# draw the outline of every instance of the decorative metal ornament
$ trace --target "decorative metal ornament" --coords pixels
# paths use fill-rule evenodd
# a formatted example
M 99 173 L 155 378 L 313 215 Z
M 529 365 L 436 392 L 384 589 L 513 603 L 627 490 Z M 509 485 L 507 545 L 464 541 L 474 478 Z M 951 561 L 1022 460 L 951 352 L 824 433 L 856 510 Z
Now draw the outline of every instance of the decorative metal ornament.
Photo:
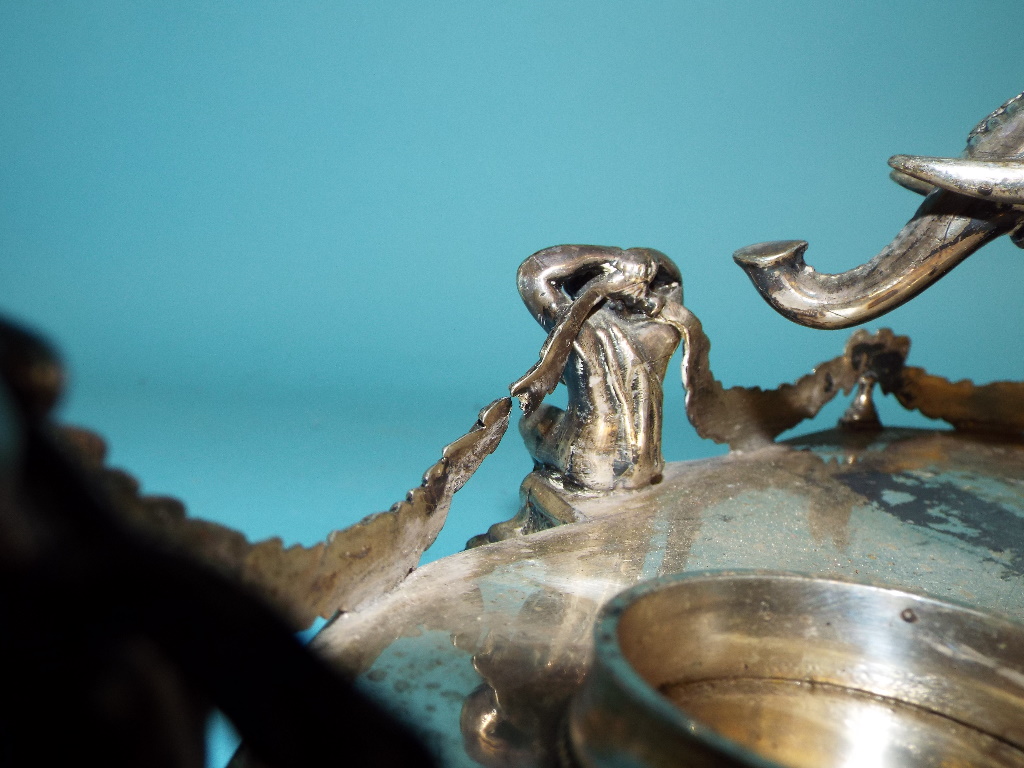
M 667 255 L 652 249 L 562 244 L 527 257 L 518 273 L 519 294 L 548 335 L 535 365 L 484 410 L 466 434 L 448 446 L 405 500 L 311 547 L 284 547 L 279 539 L 251 544 L 238 531 L 188 518 L 179 501 L 141 496 L 132 477 L 104 466 L 105 446 L 95 434 L 48 422 L 63 372 L 46 347 L 7 323 L 0 327 L 0 460 L 0 546 L 4 551 L 3 609 L 19 608 L 18 585 L 33 577 L 53 596 L 88 572 L 109 589 L 108 562 L 121 566 L 118 585 L 140 577 L 188 581 L 191 601 L 164 587 L 147 589 L 211 635 L 212 643 L 191 645 L 159 603 L 147 607 L 140 625 L 82 614 L 81 631 L 113 634 L 169 654 L 169 665 L 134 680 L 173 688 L 172 716 L 153 738 L 182 753 L 181 766 L 201 762 L 202 692 L 222 694 L 244 726 L 249 745 L 235 757 L 235 766 L 291 763 L 275 722 L 308 745 L 332 739 L 354 712 L 360 760 L 417 766 L 427 760 L 415 740 L 336 678 L 336 671 L 410 727 L 445 766 L 742 766 L 955 765 L 1024 766 L 1024 382 L 958 383 L 907 365 L 910 341 L 887 330 L 853 333 L 840 355 L 776 390 L 724 386 L 709 369 L 710 342 L 683 298 L 683 277 Z M 1004 104 L 971 133 L 965 159 L 893 157 L 894 178 L 927 198 L 887 249 L 865 265 L 842 275 L 821 275 L 803 262 L 804 241 L 761 243 L 734 256 L 772 306 L 797 323 L 837 329 L 873 319 L 916 295 L 984 244 L 1004 234 L 1024 244 L 1024 94 Z M 465 552 L 416 568 L 443 525 L 452 499 L 504 436 L 515 397 L 525 412 L 519 427 L 535 468 L 522 482 L 520 512 L 471 539 Z M 226 685 L 203 653 L 235 644 L 249 627 L 269 669 L 284 659 L 265 704 L 253 687 Z M 666 464 L 661 453 L 662 401 L 684 395 L 688 419 L 700 436 L 731 447 L 726 457 Z M 954 429 L 884 428 L 872 400 L 878 391 Z M 852 401 L 835 429 L 778 443 L 774 440 L 842 394 Z M 306 627 L 317 615 L 332 619 L 314 641 L 319 661 L 290 645 L 287 626 Z M 683 393 L 664 387 L 670 357 L 681 345 Z M 208 610 L 211 594 L 249 621 L 233 624 Z M 84 703 L 109 682 L 100 672 L 75 691 Z M 560 382 L 569 391 L 566 409 L 543 403 Z M 260 593 L 279 618 L 239 587 Z
M 927 158 L 896 155 L 889 160 L 895 181 L 927 197 L 913 217 L 886 248 L 863 266 L 838 274 L 820 274 L 804 262 L 805 241 L 784 241 L 760 243 L 737 250 L 734 257 L 769 304 L 787 318 L 809 327 L 833 329 L 848 327 L 873 320 L 917 295 L 983 246 L 1004 234 L 1024 248 L 1024 94 L 1020 94 L 997 109 L 969 134 L 964 159 Z
M 531 255 L 519 270 L 519 288 L 530 311 L 549 333 L 537 364 L 510 388 L 525 410 L 521 429 L 536 468 L 522 483 L 520 514 L 470 541 L 471 549 L 416 570 L 397 590 L 330 623 L 315 646 L 420 732 L 446 765 L 529 766 L 723 766 L 939 765 L 1024 765 L 1024 627 L 1024 491 L 1024 384 L 953 382 L 905 364 L 910 340 L 888 332 L 854 334 L 842 354 L 796 382 L 771 390 L 722 386 L 708 367 L 709 343 L 697 318 L 684 306 L 680 273 L 660 251 L 563 245 Z M 1019 237 L 1024 216 L 1016 174 L 1024 157 L 1024 124 L 1018 96 L 972 132 L 966 162 L 893 158 L 903 181 L 929 197 L 891 246 L 865 267 L 840 276 L 821 276 L 802 263 L 803 242 L 762 244 L 739 251 L 737 259 L 772 304 L 790 318 L 817 327 L 845 327 L 879 315 L 907 300 L 990 240 L 1003 234 Z M 688 417 L 699 434 L 734 449 L 727 457 L 664 465 L 658 433 L 666 361 L 678 343 L 684 347 L 682 375 Z M 887 429 L 880 424 L 872 401 L 876 389 L 955 427 L 954 431 Z M 776 444 L 773 440 L 843 392 L 854 396 L 837 429 Z M 541 403 L 561 379 L 570 394 L 565 411 Z M 624 588 L 642 585 L 609 603 Z

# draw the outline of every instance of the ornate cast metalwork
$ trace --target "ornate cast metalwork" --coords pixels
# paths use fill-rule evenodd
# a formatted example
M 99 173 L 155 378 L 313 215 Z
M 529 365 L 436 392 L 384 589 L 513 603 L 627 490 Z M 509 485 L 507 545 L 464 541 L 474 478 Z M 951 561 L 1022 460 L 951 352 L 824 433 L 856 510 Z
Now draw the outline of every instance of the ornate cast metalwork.
M 526 412 L 520 428 L 536 469 L 521 484 L 521 513 L 469 543 L 488 544 L 413 571 L 444 523 L 452 496 L 496 447 L 508 425 L 512 397 L 493 401 L 466 435 L 449 445 L 406 500 L 310 547 L 284 547 L 280 539 L 250 544 L 240 532 L 187 517 L 179 501 L 142 496 L 130 475 L 104 466 L 104 442 L 91 432 L 45 424 L 64 375 L 45 345 L 0 322 L 0 419 L 27 426 L 26 475 L 9 450 L 0 460 L 0 547 L 9 576 L 28 561 L 32 577 L 64 573 L 65 557 L 52 558 L 33 571 L 35 536 L 47 521 L 60 523 L 54 541 L 78 558 L 78 532 L 109 534 L 138 574 L 167 561 L 202 576 L 189 587 L 200 607 L 213 605 L 197 585 L 211 584 L 224 607 L 234 609 L 223 575 L 257 589 L 299 628 L 318 615 L 335 618 L 317 640 L 318 648 L 366 689 L 387 695 L 449 764 L 548 766 L 583 758 L 610 736 L 616 749 L 630 742 L 615 730 L 629 721 L 644 729 L 651 721 L 617 717 L 614 706 L 593 710 L 610 721 L 581 736 L 594 722 L 576 703 L 568 741 L 560 725 L 594 658 L 593 624 L 601 606 L 620 589 L 665 574 L 726 568 L 798 568 L 805 572 L 970 599 L 976 606 L 1024 619 L 1021 463 L 1024 458 L 1024 383 L 952 382 L 905 365 L 910 341 L 887 330 L 853 333 L 842 355 L 773 390 L 724 386 L 710 371 L 710 343 L 697 317 L 684 306 L 680 270 L 662 253 L 652 249 L 565 245 L 537 252 L 521 265 L 517 281 L 524 302 L 548 334 L 537 363 L 509 388 Z M 1004 233 L 1024 245 L 1024 94 L 1006 103 L 971 133 L 965 159 L 893 157 L 894 178 L 927 198 L 894 242 L 867 265 L 840 275 L 820 275 L 803 263 L 804 241 L 764 243 L 738 251 L 735 257 L 777 310 L 808 326 L 840 328 L 873 318 L 911 298 L 981 246 Z M 727 457 L 666 465 L 661 453 L 663 381 L 671 355 L 680 343 L 687 415 L 698 434 L 734 449 Z M 872 398 L 876 389 L 957 429 L 948 433 L 881 428 Z M 774 439 L 851 390 L 854 398 L 836 430 L 775 445 Z M 364 715 L 412 762 L 424 759 L 415 744 L 367 704 Z M 282 747 L 272 732 L 264 739 L 257 719 L 247 721 L 247 737 L 267 755 Z M 327 705 L 305 724 L 321 736 L 344 719 Z M 562 381 L 569 392 L 565 410 L 542 402 Z M 812 641 L 841 629 L 818 632 L 802 608 L 794 615 Z M 155 608 L 143 617 L 159 631 L 177 628 Z M 205 701 L 181 699 L 182 713 L 202 714 Z M 307 678 L 321 668 L 284 653 Z M 280 715 L 301 732 L 304 708 Z M 922 597 L 902 622 L 937 604 Z M 1018 731 L 995 735 L 1006 744 L 1024 744 Z M 650 633 L 642 627 L 627 641 L 643 644 Z M 349 691 L 326 671 L 327 689 Z M 715 760 L 736 750 L 714 742 Z M 94 531 L 70 513 L 89 512 Z M 182 617 L 197 615 L 179 596 Z M 252 605 L 257 626 L 270 626 Z M 247 703 L 230 700 L 241 718 Z M 159 642 L 182 640 L 171 630 Z M 216 625 L 217 609 L 203 619 Z
M 870 397 L 876 384 L 884 394 L 892 394 L 907 410 L 916 410 L 930 418 L 944 420 L 956 429 L 1012 433 L 1024 432 L 1024 382 L 996 382 L 980 386 L 966 380 L 954 382 L 916 367 L 904 366 L 911 345 L 908 337 L 894 335 L 888 328 L 872 334 L 860 329 L 851 336 L 842 355 L 816 365 L 812 373 L 772 390 L 742 387 L 725 388 L 712 374 L 709 362 L 710 343 L 697 318 L 683 307 L 675 316 L 666 311 L 661 316 L 681 328 L 685 341 L 682 374 L 689 420 L 701 437 L 728 444 L 733 450 L 748 450 L 766 445 L 783 432 L 816 415 L 822 407 L 840 393 L 847 394 L 856 386 L 857 394 L 841 423 L 848 427 L 880 426 Z
M 894 172 L 915 178 L 933 187 L 941 188 L 957 194 L 983 199 L 995 203 L 1019 206 L 1024 205 L 1024 162 L 1019 161 L 981 160 L 966 158 L 943 158 L 897 155 L 890 158 L 889 163 Z
M 890 244 L 866 264 L 841 274 L 820 274 L 804 262 L 805 241 L 774 241 L 748 246 L 737 251 L 733 258 L 746 272 L 765 300 L 785 317 L 806 326 L 827 329 L 843 328 L 873 320 L 914 297 L 987 243 L 1005 234 L 1024 248 L 1024 93 L 1002 105 L 970 133 L 964 159 L 927 158 L 896 155 L 890 160 L 896 180 L 908 188 L 927 195 L 916 214 Z
M 423 552 L 433 543 L 444 524 L 452 498 L 496 446 L 507 428 L 512 399 L 505 397 L 486 406 L 469 432 L 443 449 L 441 459 L 425 472 L 422 484 L 386 512 L 370 515 L 351 527 L 332 532 L 324 540 L 312 546 L 285 546 L 279 537 L 250 544 L 242 532 L 211 522 L 186 516 L 184 505 L 172 498 L 140 495 L 138 482 L 125 472 L 104 466 L 105 444 L 97 434 L 77 428 L 61 428 L 60 437 L 97 484 L 101 485 L 115 502 L 115 507 L 131 523 L 264 595 L 297 629 L 307 628 L 318 615 L 329 619 L 339 611 L 350 611 L 396 587 L 418 564 Z
M 688 419 L 700 436 L 745 452 L 771 444 L 783 432 L 814 416 L 839 393 L 857 392 L 840 424 L 849 429 L 881 429 L 872 398 L 875 388 L 895 396 L 904 407 L 947 422 L 957 428 L 1009 432 L 1024 432 L 1024 383 L 1001 382 L 980 386 L 964 381 L 954 383 L 905 364 L 911 341 L 884 329 L 873 335 L 861 330 L 852 335 L 843 354 L 816 366 L 812 373 L 768 391 L 759 387 L 726 387 L 711 373 L 710 342 L 698 318 L 682 304 L 682 283 L 678 267 L 660 251 L 565 244 L 529 256 L 519 269 L 519 290 L 534 317 L 549 331 L 538 362 L 509 388 L 520 399 L 527 415 L 519 426 L 536 468 L 520 486 L 521 508 L 512 519 L 495 524 L 466 544 L 472 547 L 579 521 L 567 495 L 638 489 L 659 481 L 664 464 L 660 449 L 662 386 L 668 360 L 681 338 L 684 349 L 681 370 Z M 541 402 L 562 380 L 570 396 L 566 411 Z
M 571 488 L 599 491 L 646 486 L 659 477 L 664 465 L 661 449 L 662 382 L 669 360 L 679 341 L 679 333 L 657 320 L 664 306 L 682 306 L 682 283 L 678 268 L 661 252 L 651 249 L 628 249 L 580 245 L 564 245 L 543 250 L 529 257 L 518 269 L 518 288 L 523 299 L 536 320 L 549 332 L 537 364 L 510 387 L 511 394 L 520 398 L 526 416 L 519 426 L 536 467 Z M 555 389 L 560 379 L 568 390 L 568 407 L 564 410 L 540 402 Z
M 1024 621 L 1024 496 L 1021 486 L 1024 446 L 1019 437 L 947 430 L 834 430 L 712 459 L 667 463 L 662 483 L 640 490 L 590 495 L 561 495 L 577 522 L 471 549 L 418 568 L 401 587 L 361 610 L 338 617 L 315 641 L 319 650 L 419 729 L 447 766 L 557 766 L 560 747 L 557 731 L 575 692 L 591 671 L 594 657 L 594 622 L 602 606 L 625 588 L 667 574 L 725 569 L 786 569 L 928 593 Z
M 876 663 L 867 656 L 898 638 L 901 650 L 932 637 L 918 629 L 947 608 L 928 598 L 821 579 L 846 579 L 958 598 L 968 595 L 973 605 L 1023 619 L 1019 470 L 1024 452 L 1024 384 L 952 382 L 906 365 L 910 341 L 887 330 L 854 333 L 841 354 L 795 382 L 772 389 L 724 386 L 711 372 L 710 343 L 697 317 L 683 305 L 680 271 L 658 250 L 566 245 L 539 251 L 519 268 L 519 293 L 548 334 L 537 364 L 510 388 L 527 413 L 520 427 L 536 468 L 522 483 L 520 514 L 470 541 L 471 550 L 420 568 L 397 590 L 338 618 L 317 638 L 319 649 L 414 722 L 447 764 L 501 766 L 596 765 L 614 753 L 644 765 L 674 764 L 704 725 L 693 719 L 663 738 L 649 738 L 664 714 L 677 725 L 681 714 L 649 687 L 642 694 L 652 707 L 620 712 L 629 695 L 608 682 L 591 633 L 599 610 L 620 588 L 669 574 L 713 569 L 796 569 L 818 576 L 792 582 L 836 594 L 876 595 L 889 623 L 844 613 L 824 630 L 814 624 L 824 605 L 770 607 L 741 588 L 756 616 L 754 635 L 772 622 L 806 632 L 770 634 L 785 661 L 794 641 L 847 640 L 861 630 L 868 641 L 837 661 L 842 671 Z M 842 276 L 817 276 L 799 259 L 807 243 L 764 244 L 747 249 L 737 258 L 754 275 L 806 296 L 803 321 L 838 328 L 897 305 L 995 236 L 1020 234 L 1023 217 L 1013 163 L 1024 155 L 1019 99 L 1004 106 L 971 135 L 967 163 L 894 158 L 898 181 L 928 196 L 920 211 L 889 248 L 869 265 Z M 688 417 L 699 434 L 734 449 L 727 457 L 665 465 L 660 450 L 662 383 L 669 357 L 683 343 L 682 379 Z M 648 613 L 626 640 L 649 672 L 672 674 L 672 663 L 710 659 L 755 668 L 742 652 L 678 653 L 677 636 L 702 620 L 684 618 L 675 602 Z M 937 711 L 957 713 L 969 680 L 946 697 L 936 675 L 951 650 L 932 644 L 921 681 L 909 682 L 897 705 L 934 704 Z M 986 715 L 971 720 L 952 738 L 942 717 L 936 732 L 971 762 L 994 738 L 1009 751 L 1024 741 Z M 946 433 L 882 428 L 872 398 L 876 389 L 957 429 Z M 813 415 L 840 393 L 855 394 L 837 430 L 775 445 L 774 438 Z M 1016 674 L 1022 665 L 1018 646 L 1006 652 L 1002 618 L 994 617 L 998 638 L 969 659 Z M 764 754 L 747 762 L 736 743 L 716 737 L 698 745 L 707 764 L 766 764 Z M 851 682 L 852 698 L 836 707 L 877 706 L 882 675 Z M 703 676 L 678 704 L 689 714 L 720 706 Z M 542 403 L 561 380 L 570 394 L 565 411 Z M 778 679 L 748 684 L 755 708 Z M 954 629 L 973 630 L 982 614 L 954 615 Z M 928 758 L 933 741 L 916 740 L 907 749 Z M 598 650 L 613 639 L 606 622 L 597 629 Z M 993 182 L 991 191 L 967 183 L 981 175 Z M 729 721 L 741 728 L 758 719 L 744 714 Z M 798 279 L 787 279 L 785 270 L 799 263 Z M 634 610 L 613 604 L 606 617 Z M 662 647 L 643 645 L 661 631 Z M 1019 138 L 1015 156 L 1005 148 Z

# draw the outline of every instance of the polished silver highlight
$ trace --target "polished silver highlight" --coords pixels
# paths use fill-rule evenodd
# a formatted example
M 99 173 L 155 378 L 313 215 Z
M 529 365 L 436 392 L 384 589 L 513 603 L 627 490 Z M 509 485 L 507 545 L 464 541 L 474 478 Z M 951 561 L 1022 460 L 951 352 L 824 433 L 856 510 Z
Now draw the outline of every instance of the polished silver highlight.
M 1024 93 L 1007 102 L 979 124 L 969 136 L 964 160 L 894 156 L 895 179 L 906 187 L 928 195 L 914 216 L 885 249 L 864 265 L 840 274 L 819 273 L 803 261 L 807 243 L 799 240 L 760 243 L 740 249 L 733 256 L 768 303 L 787 318 L 810 327 L 826 329 L 844 328 L 873 320 L 916 296 L 984 245 L 1003 235 L 1009 235 L 1020 245 L 1024 225 Z
M 668 360 L 681 338 L 683 345 L 681 376 L 688 419 L 700 437 L 728 445 L 732 450 L 749 451 L 769 445 L 782 433 L 811 418 L 838 395 L 857 391 L 840 424 L 849 429 L 882 429 L 872 398 L 876 389 L 893 396 L 904 406 L 962 429 L 1024 433 L 1024 383 L 1000 382 L 977 386 L 968 381 L 953 382 L 905 364 L 911 341 L 884 328 L 873 335 L 861 330 L 853 334 L 841 356 L 817 364 L 811 373 L 772 389 L 723 385 L 710 370 L 710 342 L 698 317 L 683 305 L 680 271 L 662 252 L 648 250 L 565 244 L 530 256 L 519 269 L 519 290 L 535 317 L 549 332 L 536 364 L 510 387 L 527 414 L 519 426 L 536 467 L 520 485 L 520 508 L 512 518 L 491 525 L 486 532 L 471 538 L 466 546 L 475 547 L 581 521 L 568 497 L 606 492 L 636 490 L 661 480 L 664 463 L 661 453 L 662 384 Z M 542 404 L 561 380 L 569 390 L 568 410 Z
M 569 734 L 578 764 L 587 768 L 621 766 L 714 766 L 722 768 L 788 768 L 966 766 L 981 768 L 1024 766 L 1024 626 L 992 614 L 903 591 L 793 574 L 713 572 L 670 577 L 638 586 L 610 602 L 596 624 L 595 665 L 572 707 Z
M 944 158 L 897 155 L 889 159 L 889 164 L 894 170 L 915 178 L 929 185 L 962 195 L 1015 206 L 1024 206 L 1024 160 L 991 161 L 962 158 Z
M 423 734 L 445 766 L 542 767 L 599 765 L 603 755 L 672 742 L 652 737 L 650 713 L 612 692 L 587 711 L 588 696 L 604 697 L 608 689 L 596 689 L 594 623 L 603 605 L 625 588 L 670 574 L 725 569 L 784 569 L 955 599 L 968 597 L 975 608 L 1024 620 L 1024 499 L 1018 478 L 1024 461 L 1024 384 L 953 382 L 906 365 L 910 340 L 886 330 L 854 333 L 840 355 L 779 388 L 725 387 L 710 371 L 709 342 L 697 317 L 683 306 L 679 271 L 658 251 L 561 245 L 534 255 L 520 269 L 520 291 L 549 334 L 536 365 L 510 388 L 528 412 L 522 428 L 536 466 L 522 483 L 520 513 L 472 540 L 470 549 L 413 571 L 399 586 L 339 614 L 315 641 L 319 651 Z M 986 765 L 977 755 L 992 746 L 987 713 L 945 729 L 922 722 L 913 706 L 935 704 L 947 680 L 966 693 L 951 704 L 967 703 L 976 692 L 956 675 L 927 677 L 919 690 L 891 692 L 893 715 L 880 716 L 874 697 L 889 695 L 871 680 L 816 684 L 819 695 L 809 710 L 800 703 L 807 681 L 796 671 L 782 683 L 745 680 L 725 692 L 731 710 L 718 706 L 718 681 L 664 688 L 677 704 L 707 720 L 750 725 L 759 703 L 807 712 L 826 707 L 821 743 L 838 744 L 831 758 L 887 765 L 878 755 L 900 741 L 877 739 L 875 753 L 849 752 L 827 727 L 847 716 L 864 718 L 869 733 L 912 729 L 922 756 L 942 751 L 968 756 L 959 764 Z M 803 653 L 814 638 L 871 636 L 879 647 L 855 643 L 836 661 L 855 674 L 880 653 L 895 656 L 937 625 L 927 600 L 849 613 L 855 628 L 831 620 L 829 602 L 801 602 L 795 627 L 782 623 L 775 647 Z M 643 430 L 641 459 L 629 452 L 629 425 L 661 426 L 662 379 L 670 354 L 681 341 L 687 413 L 698 435 L 731 445 L 730 455 L 699 461 L 662 464 L 659 431 Z M 871 399 L 876 390 L 958 429 L 949 431 L 891 429 L 880 425 Z M 775 444 L 774 439 L 842 393 L 856 392 L 839 429 Z M 723 733 L 694 765 L 721 765 L 744 754 L 764 768 L 768 759 L 744 748 L 744 734 Z M 490 450 L 500 436 L 511 400 L 506 397 L 482 416 L 483 433 L 464 439 Z M 646 660 L 665 671 L 711 644 L 672 656 L 666 646 Z M 543 400 L 562 380 L 571 388 L 566 411 L 545 407 Z M 763 659 L 727 648 L 722 655 L 756 669 Z M 565 730 L 571 702 L 588 679 L 591 684 L 573 706 L 571 745 Z M 658 608 L 651 623 L 670 628 L 675 616 Z M 676 765 L 680 753 L 651 758 L 650 765 Z M 665 697 L 655 699 L 678 721 L 684 714 Z M 687 618 L 687 638 L 709 628 Z M 799 741 L 802 724 L 778 736 Z M 997 739 L 995 752 L 1016 753 Z M 653 636 L 641 625 L 635 637 Z
M 878 431 L 836 430 L 711 459 L 667 463 L 661 483 L 637 491 L 561 495 L 578 522 L 488 544 L 425 565 L 383 598 L 338 618 L 316 639 L 318 649 L 425 734 L 445 767 L 548 768 L 558 765 L 559 733 L 571 698 L 591 672 L 594 655 L 594 622 L 602 606 L 622 590 L 655 577 L 720 569 L 784 569 L 926 593 L 1024 621 L 1024 500 L 1019 479 L 1024 460 L 1024 441 L 973 432 L 888 429 Z M 628 736 L 628 713 L 623 711 L 619 727 L 604 736 Z M 921 612 L 914 628 L 926 626 L 931 616 Z M 806 611 L 806 622 L 814 627 L 815 613 Z
M 420 732 L 446 767 L 596 768 L 604 765 L 793 768 L 859 765 L 1024 766 L 1024 625 L 1024 545 L 1024 383 L 951 381 L 906 364 L 910 341 L 887 330 L 854 332 L 840 355 L 776 389 L 724 386 L 710 371 L 710 342 L 697 317 L 683 305 L 681 272 L 659 251 L 566 244 L 535 253 L 519 268 L 519 292 L 548 335 L 536 364 L 510 388 L 527 413 L 520 426 L 535 466 L 522 483 L 520 513 L 471 540 L 469 550 L 411 571 L 416 557 L 442 520 L 451 495 L 502 437 L 512 398 L 486 408 L 478 425 L 433 467 L 407 502 L 331 540 L 351 562 L 326 593 L 341 611 L 314 643 L 320 652 Z M 906 300 L 982 245 L 1001 234 L 1021 237 L 1024 208 L 1014 202 L 1014 164 L 1024 160 L 1024 115 L 1019 97 L 1000 108 L 970 134 L 965 162 L 897 157 L 893 178 L 927 198 L 915 217 L 879 258 L 847 275 L 818 275 L 803 263 L 804 241 L 761 244 L 742 250 L 737 260 L 807 324 L 836 328 L 869 318 Z M 687 415 L 699 436 L 730 445 L 726 457 L 665 464 L 661 454 L 663 380 L 671 353 L 680 343 Z M 876 392 L 956 428 L 950 431 L 885 428 L 873 404 Z M 837 429 L 775 444 L 775 439 L 836 397 L 853 394 Z M 646 583 L 640 592 L 613 604 L 593 634 L 603 606 L 623 589 Z M 543 402 L 561 381 L 570 394 L 564 410 Z M 971 601 L 964 609 L 940 599 Z
M 678 268 L 660 251 L 640 248 L 628 249 L 583 245 L 561 245 L 530 255 L 518 270 L 519 293 L 536 320 L 550 333 L 535 367 L 509 387 L 513 396 L 519 397 L 526 415 L 519 427 L 537 468 L 567 486 L 583 490 L 603 490 L 644 487 L 660 476 L 665 462 L 661 453 L 662 384 L 670 357 L 681 339 L 678 330 L 657 320 L 666 305 L 682 306 L 682 282 Z M 562 380 L 567 387 L 569 404 L 565 410 L 540 403 Z

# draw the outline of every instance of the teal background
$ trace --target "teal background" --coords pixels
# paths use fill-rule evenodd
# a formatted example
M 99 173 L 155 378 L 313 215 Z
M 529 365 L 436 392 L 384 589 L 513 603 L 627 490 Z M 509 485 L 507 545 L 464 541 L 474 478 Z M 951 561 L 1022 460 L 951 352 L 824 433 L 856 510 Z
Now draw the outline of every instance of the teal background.
M 326 3 L 288 2 L 60 3 L 7 1 L 0 15 L 0 308 L 56 340 L 68 360 L 72 383 L 62 416 L 106 434 L 114 462 L 140 476 L 147 491 L 180 496 L 197 515 L 242 528 L 254 539 L 272 535 L 307 544 L 401 498 L 450 441 L 535 360 L 543 336 L 515 293 L 514 269 L 530 252 L 564 242 L 657 247 L 679 263 L 687 299 L 713 341 L 712 365 L 725 384 L 774 386 L 839 353 L 849 332 L 818 332 L 791 325 L 764 305 L 729 256 L 742 245 L 769 239 L 808 239 L 808 261 L 821 271 L 847 270 L 878 252 L 913 213 L 919 198 L 888 181 L 886 159 L 893 153 L 956 155 L 974 123 L 1024 87 L 1020 0 L 885 2 L 448 2 Z M 952 378 L 1022 378 L 1022 254 L 1005 240 L 986 248 L 921 297 L 877 323 L 913 336 L 911 362 Z M 456 501 L 447 527 L 427 559 L 456 552 L 469 536 L 512 514 L 529 462 L 514 430 Z M 720 453 L 696 439 L 683 416 L 681 391 L 669 384 L 664 452 L 670 460 Z M 886 405 L 882 416 L 892 423 L 922 424 L 925 420 Z M 843 409 L 837 403 L 810 428 L 828 426 Z

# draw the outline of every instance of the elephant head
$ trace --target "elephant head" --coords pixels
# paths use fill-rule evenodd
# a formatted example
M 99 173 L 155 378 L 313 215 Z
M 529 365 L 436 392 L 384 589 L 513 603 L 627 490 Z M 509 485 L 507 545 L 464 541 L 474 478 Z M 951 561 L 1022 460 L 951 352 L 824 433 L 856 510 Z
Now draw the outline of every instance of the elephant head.
M 1024 248 L 1024 92 L 1010 100 L 982 121 L 970 134 L 963 158 L 939 158 L 898 155 L 890 159 L 893 180 L 926 196 L 920 208 L 888 246 L 866 264 L 839 274 L 819 273 L 804 262 L 805 241 L 776 241 L 747 246 L 733 255 L 769 304 L 789 319 L 806 326 L 825 329 L 838 329 L 870 321 L 911 299 L 987 243 L 1004 234 Z

